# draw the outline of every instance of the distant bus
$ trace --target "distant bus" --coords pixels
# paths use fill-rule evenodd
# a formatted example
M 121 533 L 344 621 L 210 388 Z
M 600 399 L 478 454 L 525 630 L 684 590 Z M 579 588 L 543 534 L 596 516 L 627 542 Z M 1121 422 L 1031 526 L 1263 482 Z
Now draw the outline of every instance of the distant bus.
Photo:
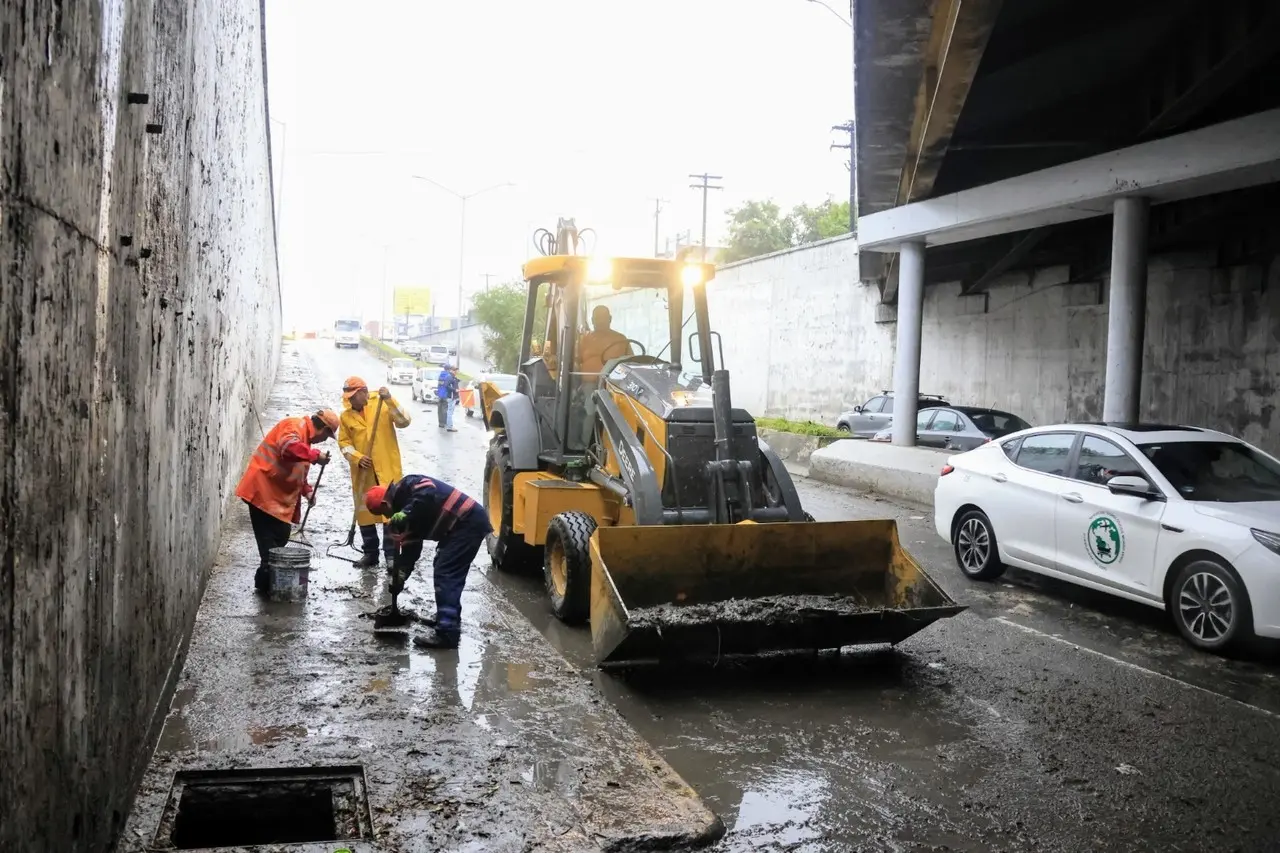
M 353 319 L 339 319 L 334 322 L 334 345 L 338 348 L 358 348 L 361 340 L 361 324 L 359 320 Z

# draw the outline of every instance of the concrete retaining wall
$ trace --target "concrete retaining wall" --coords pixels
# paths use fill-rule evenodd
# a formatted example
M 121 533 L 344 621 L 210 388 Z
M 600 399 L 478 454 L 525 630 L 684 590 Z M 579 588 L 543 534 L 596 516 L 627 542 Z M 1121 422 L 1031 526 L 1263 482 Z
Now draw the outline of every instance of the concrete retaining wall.
M 833 424 L 840 412 L 891 386 L 897 332 L 892 306 L 879 305 L 879 290 L 856 281 L 857 249 L 852 239 L 838 239 L 723 267 L 708 289 L 713 327 L 721 333 L 736 404 L 757 414 Z M 1067 269 L 1059 268 L 1005 275 L 982 294 L 959 296 L 960 283 L 932 284 L 925 293 L 921 391 L 948 396 L 953 402 L 1006 408 L 1035 423 L 1100 419 L 1105 362 L 1108 281 L 1070 283 Z M 1197 424 L 1222 429 L 1280 454 L 1280 410 L 1280 258 L 1249 266 L 1219 268 L 1211 255 L 1175 255 L 1151 260 L 1141 408 L 1144 420 Z M 616 326 L 631 335 L 629 323 L 641 314 L 656 317 L 651 300 L 628 295 L 611 298 Z M 652 340 L 666 340 L 666 328 L 652 327 Z
M 0 4 L 0 466 L 0 808 L 0 848 L 105 851 L 119 832 L 155 730 L 218 543 L 220 521 L 257 426 L 251 414 L 271 389 L 279 356 L 280 318 L 267 146 L 261 9 L 257 0 L 130 0 L 126 2 L 31 0 Z M 149 104 L 127 104 L 128 92 L 146 93 Z
M 811 455 L 808 474 L 812 478 L 851 488 L 865 489 L 890 497 L 929 507 L 933 505 L 933 494 L 940 471 L 950 454 L 934 449 L 897 447 L 887 443 L 862 440 L 845 440 L 821 449 Z
M 483 335 L 484 327 L 476 324 L 463 327 L 462 333 L 461 356 L 479 361 L 485 361 L 484 340 Z M 412 339 L 425 346 L 436 345 L 444 345 L 452 348 L 458 345 L 458 330 L 452 329 L 421 336 Z
M 765 429 L 758 429 L 759 435 L 780 458 L 791 467 L 808 468 L 813 452 L 839 441 L 853 440 L 830 437 L 811 436 Z

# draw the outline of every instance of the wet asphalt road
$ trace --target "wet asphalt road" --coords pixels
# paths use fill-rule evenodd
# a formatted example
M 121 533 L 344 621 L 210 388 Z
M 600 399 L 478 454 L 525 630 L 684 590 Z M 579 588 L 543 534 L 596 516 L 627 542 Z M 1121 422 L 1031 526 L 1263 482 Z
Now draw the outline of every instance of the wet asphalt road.
M 1246 661 L 1228 661 L 1187 650 L 1158 611 L 1013 572 L 996 585 L 967 582 L 956 570 L 948 547 L 933 534 L 931 513 L 804 480 L 798 484 L 806 508 L 820 520 L 880 517 L 898 518 L 903 543 L 943 587 L 970 610 L 924 631 L 895 649 L 613 675 L 592 670 L 588 633 L 559 624 L 549 613 L 538 578 L 510 577 L 485 568 L 489 581 L 578 668 L 723 818 L 729 829 L 723 850 L 1280 850 L 1280 668 L 1273 650 Z M 458 434 L 437 430 L 433 408 L 415 403 L 415 422 L 400 439 L 406 471 L 434 474 L 479 497 L 486 437 L 478 419 L 458 418 Z M 336 389 L 353 372 L 378 385 L 385 368 L 365 352 L 337 351 L 319 341 L 302 347 L 321 381 Z

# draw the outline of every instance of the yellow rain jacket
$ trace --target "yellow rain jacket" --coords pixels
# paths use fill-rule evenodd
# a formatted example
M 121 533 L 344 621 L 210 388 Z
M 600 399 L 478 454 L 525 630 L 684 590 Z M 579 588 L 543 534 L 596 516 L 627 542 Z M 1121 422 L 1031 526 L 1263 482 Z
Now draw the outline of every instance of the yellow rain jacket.
M 386 485 L 403 477 L 398 440 L 395 430 L 409 427 L 411 420 L 394 398 L 382 401 L 382 409 L 372 447 L 373 469 L 361 469 L 359 464 L 369 446 L 370 436 L 379 402 L 376 392 L 372 392 L 362 411 L 353 410 L 349 400 L 344 400 L 344 409 L 341 415 L 338 442 L 340 450 L 350 465 L 354 501 L 357 512 L 357 523 L 362 526 L 385 523 L 388 519 L 371 514 L 365 507 L 365 492 L 374 485 Z

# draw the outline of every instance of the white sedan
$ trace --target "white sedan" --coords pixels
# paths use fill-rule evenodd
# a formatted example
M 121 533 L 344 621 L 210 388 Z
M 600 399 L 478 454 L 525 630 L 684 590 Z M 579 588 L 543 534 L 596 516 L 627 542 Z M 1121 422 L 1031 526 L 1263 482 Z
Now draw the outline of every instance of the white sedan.
M 1227 434 L 1193 427 L 1151 426 L 1119 427 L 1077 424 L 1032 428 L 948 459 L 935 489 L 935 523 L 938 534 L 952 544 L 959 567 L 968 578 L 996 579 L 1009 565 L 1165 609 L 1189 644 L 1217 653 L 1255 636 L 1280 638 L 1280 461 Z

